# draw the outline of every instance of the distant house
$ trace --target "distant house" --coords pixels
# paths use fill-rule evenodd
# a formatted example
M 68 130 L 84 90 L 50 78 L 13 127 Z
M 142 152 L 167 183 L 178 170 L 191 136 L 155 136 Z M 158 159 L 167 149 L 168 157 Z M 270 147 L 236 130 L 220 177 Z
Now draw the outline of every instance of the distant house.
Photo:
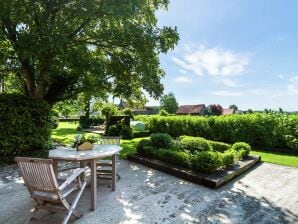
M 228 115 L 236 113 L 235 112 L 235 110 L 233 109 L 223 109 L 223 111 L 222 115 Z
M 206 108 L 205 104 L 200 104 L 196 105 L 185 105 L 179 106 L 178 110 L 176 112 L 177 115 L 203 115 L 204 111 Z
M 158 114 L 159 112 L 159 107 L 153 106 L 146 106 L 146 107 L 138 109 L 132 109 L 132 113 L 135 115 L 147 115 Z

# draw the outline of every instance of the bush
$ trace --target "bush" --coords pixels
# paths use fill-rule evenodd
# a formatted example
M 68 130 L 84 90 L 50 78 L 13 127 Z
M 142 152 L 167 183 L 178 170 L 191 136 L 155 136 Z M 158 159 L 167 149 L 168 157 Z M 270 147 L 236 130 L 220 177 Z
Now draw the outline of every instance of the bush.
M 147 130 L 148 130 L 152 133 L 167 133 L 174 137 L 178 137 L 182 135 L 199 136 L 204 138 L 227 143 L 242 142 L 246 142 L 251 145 L 257 146 L 283 148 L 291 148 L 298 147 L 293 144 L 288 144 L 289 141 L 293 141 L 293 137 L 289 140 L 286 136 L 292 136 L 297 125 L 298 121 L 298 115 L 293 115 L 270 113 L 255 113 L 251 114 L 234 114 L 230 116 L 213 116 L 209 117 L 199 116 L 191 116 L 187 115 L 183 116 L 164 116 L 152 115 L 148 116 L 142 115 L 136 116 L 136 119 L 144 122 Z
M 182 136 L 179 138 L 182 149 L 186 150 L 193 154 L 197 152 L 207 151 L 211 151 L 213 150 L 209 143 L 206 139 L 198 137 L 184 136 Z
M 150 136 L 150 132 L 148 131 L 134 131 L 133 134 L 133 138 L 147 137 Z
M 161 109 L 159 114 L 161 115 L 159 116 L 168 116 L 170 114 L 168 112 L 162 109 L 162 111 Z
M 175 151 L 166 149 L 162 149 L 164 150 L 158 150 L 155 156 L 156 158 L 162 161 L 176 165 L 183 167 L 189 168 L 190 166 L 190 155 L 184 152 Z
M 130 119 L 134 119 L 134 116 L 131 109 L 130 108 L 126 108 L 125 109 L 124 108 L 122 112 L 125 116 L 126 115 L 130 117 Z
M 9 163 L 13 161 L 14 157 L 19 156 L 33 156 L 37 154 L 47 154 L 46 152 L 51 146 L 50 136 L 51 130 L 51 107 L 44 101 L 31 98 L 19 95 L 9 94 L 2 94 L 0 97 L 0 117 L 1 121 L 0 130 L 0 163 L 3 164 Z
M 226 166 L 232 165 L 235 161 L 236 159 L 236 152 L 233 150 L 230 150 L 226 151 L 222 154 L 223 164 Z
M 85 116 L 80 116 L 79 120 L 79 124 L 82 129 L 87 129 L 91 127 L 89 126 L 95 126 L 103 124 L 105 120 L 103 118 L 97 117 L 89 117 L 89 118 Z
M 133 131 L 131 127 L 127 125 L 122 125 L 121 129 L 120 134 L 121 135 L 123 139 L 131 139 L 133 136 Z
M 59 124 L 59 117 L 54 115 L 52 115 L 51 118 L 51 125 L 52 129 L 54 129 L 58 128 Z
M 154 133 L 156 134 L 151 134 L 150 138 L 154 147 L 158 148 L 162 148 L 169 149 L 171 147 L 172 141 L 173 141 L 171 136 L 167 134 L 163 133 Z
M 214 151 L 223 152 L 227 151 L 227 150 L 231 149 L 231 145 L 226 143 L 214 141 L 208 140 L 207 141 L 213 149 Z
M 137 152 L 141 154 L 141 150 L 146 146 L 152 146 L 152 141 L 149 139 L 143 139 L 139 141 L 136 147 L 137 151 Z
M 251 146 L 248 144 L 244 142 L 237 142 L 232 145 L 232 150 L 234 150 L 239 154 L 239 158 L 243 158 L 249 155 L 249 153 L 251 150 Z
M 222 157 L 220 153 L 212 151 L 202 151 L 204 152 L 199 152 L 196 154 L 194 156 L 191 160 L 191 166 L 192 166 L 194 170 L 196 170 L 200 172 L 208 173 L 212 173 L 223 165 Z
M 108 135 L 113 136 L 120 136 L 121 129 L 121 125 L 113 125 L 109 126 L 107 133 L 108 131 Z

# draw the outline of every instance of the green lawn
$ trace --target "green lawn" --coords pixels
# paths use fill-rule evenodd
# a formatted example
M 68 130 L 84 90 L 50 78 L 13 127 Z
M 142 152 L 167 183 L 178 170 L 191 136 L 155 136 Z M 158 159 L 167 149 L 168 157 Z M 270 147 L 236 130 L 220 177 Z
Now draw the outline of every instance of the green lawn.
M 270 163 L 295 167 L 298 167 L 298 156 L 280 153 L 274 152 L 270 152 L 258 150 L 256 151 L 251 151 L 252 156 L 253 155 L 259 155 L 262 157 L 262 161 Z M 74 135 L 83 133 L 85 132 L 78 131 L 76 130 L 77 124 L 66 122 L 60 122 L 58 128 L 52 131 L 52 139 L 53 139 L 62 143 L 68 145 L 73 141 Z M 123 149 L 120 154 L 120 158 L 125 159 L 128 154 L 134 154 L 136 151 L 136 146 L 139 141 L 144 138 L 134 138 L 136 139 L 128 140 L 121 140 L 121 145 Z
M 296 155 L 292 155 L 275 152 L 262 151 L 258 150 L 259 151 L 251 151 L 251 153 L 249 154 L 256 155 L 260 155 L 263 162 L 273 163 L 276 164 L 283 165 L 287 166 L 298 167 L 298 156 Z
M 78 125 L 78 122 L 77 124 L 68 122 L 59 122 L 59 126 L 58 128 L 53 130 L 52 133 L 52 139 L 63 144 L 68 145 L 73 141 L 75 135 L 84 133 L 85 132 L 77 131 L 76 129 Z
M 78 124 L 71 123 L 67 122 L 59 122 L 59 126 L 58 128 L 53 130 L 52 133 L 52 139 L 63 144 L 68 145 L 73 141 L 75 135 L 85 133 L 87 132 L 77 131 L 76 129 Z M 134 154 L 136 151 L 136 146 L 139 141 L 144 138 L 134 138 L 136 139 L 128 140 L 121 140 L 121 145 L 123 149 L 120 154 L 120 158 L 124 159 L 126 158 L 128 154 Z

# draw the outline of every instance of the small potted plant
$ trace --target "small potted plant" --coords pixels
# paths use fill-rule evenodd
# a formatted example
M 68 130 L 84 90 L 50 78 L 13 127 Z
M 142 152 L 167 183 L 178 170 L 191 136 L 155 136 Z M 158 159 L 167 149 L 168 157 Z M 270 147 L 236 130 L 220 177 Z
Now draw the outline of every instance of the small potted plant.
M 75 148 L 79 151 L 88 150 L 92 150 L 93 148 L 93 143 L 94 143 L 98 142 L 99 138 L 97 136 L 93 135 L 89 135 L 79 134 L 80 135 L 75 135 L 74 140 L 72 144 L 72 147 Z

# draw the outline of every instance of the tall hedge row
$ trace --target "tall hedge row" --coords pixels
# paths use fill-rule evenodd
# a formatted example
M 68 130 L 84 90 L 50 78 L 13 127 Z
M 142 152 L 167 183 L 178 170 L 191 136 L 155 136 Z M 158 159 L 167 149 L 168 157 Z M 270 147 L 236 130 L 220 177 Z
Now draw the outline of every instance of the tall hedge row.
M 26 155 L 35 155 L 46 149 L 50 146 L 51 116 L 51 108 L 45 101 L 37 100 L 24 96 L 9 94 L 0 95 L 0 164 L 4 164 L 9 163 L 13 160 L 15 156 Z
M 285 135 L 293 134 L 292 133 L 298 125 L 298 116 L 296 115 L 273 114 L 257 113 L 251 114 L 238 114 L 226 116 L 213 116 L 209 117 L 197 116 L 147 116 L 141 115 L 134 118 L 144 122 L 148 130 L 153 133 L 158 132 L 162 132 L 167 133 L 174 137 L 177 137 L 183 135 L 198 136 L 217 141 L 232 143 L 239 141 L 248 143 L 255 146 L 278 147 L 288 148 L 288 144 Z

